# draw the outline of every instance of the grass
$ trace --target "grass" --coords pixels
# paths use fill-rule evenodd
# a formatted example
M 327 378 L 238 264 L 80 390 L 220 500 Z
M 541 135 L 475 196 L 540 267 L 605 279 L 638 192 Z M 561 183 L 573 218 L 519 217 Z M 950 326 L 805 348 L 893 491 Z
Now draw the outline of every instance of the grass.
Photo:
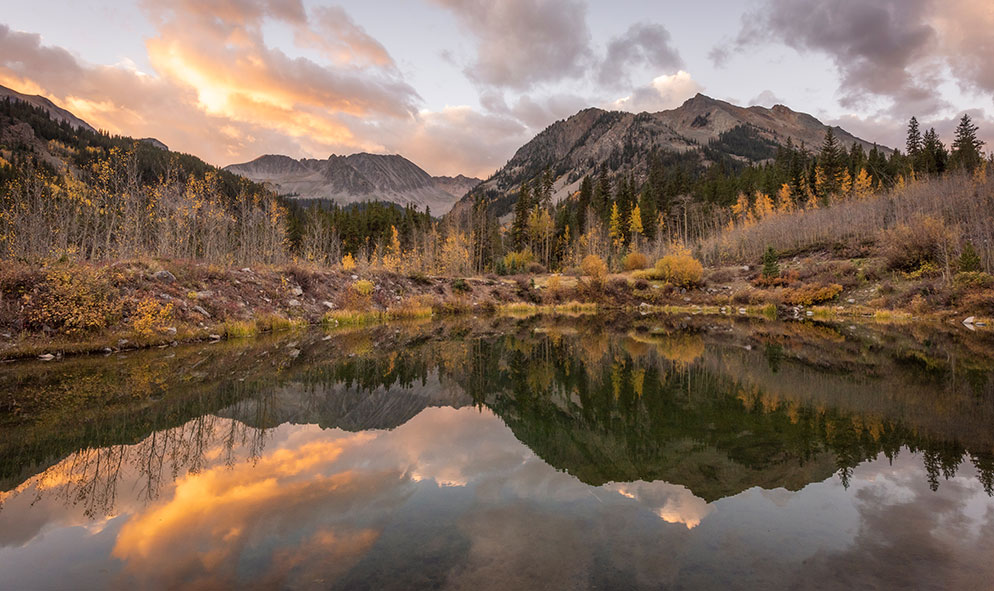
M 265 314 L 254 319 L 242 321 L 229 320 L 223 323 L 220 328 L 220 333 L 227 338 L 247 338 L 254 337 L 262 333 L 301 329 L 310 326 L 309 322 L 302 318 L 290 318 L 275 314 Z
M 322 323 L 326 325 L 337 326 L 363 326 L 377 324 L 384 321 L 385 317 L 384 313 L 377 311 L 334 310 L 326 313 L 322 319 Z
M 584 303 L 572 301 L 563 304 L 553 305 L 541 305 L 523 302 L 502 305 L 497 308 L 498 313 L 502 315 L 524 317 L 542 314 L 551 315 L 562 315 L 575 316 L 591 314 L 596 314 L 599 306 L 595 303 Z

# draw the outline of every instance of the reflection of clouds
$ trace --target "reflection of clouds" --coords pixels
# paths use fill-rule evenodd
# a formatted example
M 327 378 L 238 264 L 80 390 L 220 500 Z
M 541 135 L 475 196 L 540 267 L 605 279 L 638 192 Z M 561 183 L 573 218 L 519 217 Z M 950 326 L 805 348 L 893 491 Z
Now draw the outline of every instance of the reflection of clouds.
M 635 500 L 648 507 L 665 522 L 683 524 L 690 530 L 699 525 L 702 519 L 712 512 L 713 507 L 704 500 L 695 496 L 687 487 L 661 482 L 647 482 L 640 481 L 632 483 L 612 483 L 604 486 L 607 490 L 612 490 L 625 497 Z
M 857 467 L 847 492 L 835 478 L 799 491 L 755 489 L 709 504 L 683 486 L 660 482 L 611 483 L 593 488 L 543 462 L 487 409 L 429 408 L 396 429 L 355 433 L 286 424 L 271 431 L 266 449 L 254 456 L 241 445 L 229 454 L 222 439 L 205 446 L 198 470 L 164 483 L 157 497 L 141 497 L 142 472 L 132 465 L 121 468 L 116 519 L 90 520 L 79 507 L 53 492 L 72 485 L 68 459 L 8 495 L 0 521 L 0 570 L 12 569 L 14 552 L 40 557 L 58 555 L 54 540 L 71 531 L 95 555 L 89 562 L 111 565 L 94 540 L 114 537 L 106 550 L 121 566 L 105 583 L 130 588 L 181 586 L 185 588 L 305 587 L 373 577 L 402 588 L 410 569 L 421 567 L 416 550 L 442 547 L 431 566 L 436 584 L 452 589 L 561 587 L 774 586 L 859 588 L 895 584 L 976 588 L 985 583 L 994 542 L 994 509 L 978 483 L 968 472 L 943 483 L 938 495 L 929 491 L 919 457 L 904 453 L 892 466 L 883 461 Z M 225 432 L 229 421 L 220 419 L 213 427 Z M 71 563 L 50 570 L 58 577 Z
M 994 508 L 979 482 L 966 467 L 960 475 L 943 482 L 940 495 L 931 491 L 921 468 L 921 458 L 916 454 L 905 454 L 897 459 L 892 466 L 882 462 L 861 467 L 853 484 L 860 524 L 849 547 L 837 552 L 819 551 L 810 559 L 803 579 L 819 583 L 799 583 L 794 587 L 828 589 L 877 588 L 955 589 L 989 589 L 991 573 L 990 557 L 994 554 Z

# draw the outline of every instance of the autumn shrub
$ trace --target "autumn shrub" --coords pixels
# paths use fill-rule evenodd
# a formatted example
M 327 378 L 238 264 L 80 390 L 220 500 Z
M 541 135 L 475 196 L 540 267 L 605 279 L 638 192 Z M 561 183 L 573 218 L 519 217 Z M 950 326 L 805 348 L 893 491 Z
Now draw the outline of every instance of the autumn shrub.
M 703 265 L 689 253 L 683 252 L 667 255 L 658 260 L 655 265 L 650 278 L 659 279 L 680 287 L 689 287 L 699 284 L 703 276 Z
M 530 274 L 543 274 L 547 272 L 546 267 L 540 263 L 536 262 L 530 262 L 525 266 L 525 271 Z
M 783 302 L 790 305 L 801 306 L 808 306 L 832 300 L 838 296 L 843 290 L 842 286 L 838 284 L 812 284 L 803 286 L 796 288 L 791 288 L 783 290 L 782 295 Z
M 166 332 L 172 319 L 173 303 L 168 303 L 163 305 L 153 298 L 145 298 L 138 303 L 134 312 L 131 317 L 131 324 L 134 331 L 142 337 L 148 337 Z
M 342 269 L 346 271 L 353 271 L 356 267 L 356 263 L 354 258 L 351 253 L 346 253 L 342 258 L 341 263 Z
M 939 265 L 933 262 L 923 262 L 918 268 L 912 271 L 905 273 L 905 277 L 909 279 L 915 280 L 933 277 L 936 277 L 942 274 L 942 270 Z
M 582 274 L 595 282 L 600 282 L 607 275 L 608 269 L 607 265 L 601 257 L 594 254 L 586 256 L 582 261 L 580 267 Z
M 369 309 L 372 305 L 372 295 L 375 288 L 373 283 L 368 280 L 358 280 L 351 285 L 345 292 L 342 299 L 341 307 L 348 310 L 365 311 Z
M 955 275 L 954 282 L 957 286 L 968 288 L 989 288 L 994 287 L 994 276 L 984 272 L 978 271 L 970 271 L 968 272 L 960 272 Z
M 937 265 L 943 262 L 945 255 L 950 249 L 955 240 L 954 230 L 946 226 L 941 219 L 930 216 L 917 216 L 907 223 L 899 224 L 892 229 L 881 231 L 880 238 L 882 254 L 891 269 L 912 272 L 929 263 Z
M 564 290 L 561 277 L 557 275 L 552 275 L 546 282 L 544 287 L 547 298 L 555 302 L 559 300 L 562 295 Z
M 645 269 L 648 265 L 648 258 L 643 254 L 639 252 L 629 252 L 622 260 L 622 266 L 625 271 L 632 271 Z
M 117 290 L 108 277 L 88 266 L 55 267 L 46 272 L 44 281 L 32 291 L 22 297 L 28 327 L 37 329 L 46 328 L 72 334 L 106 328 L 120 312 Z

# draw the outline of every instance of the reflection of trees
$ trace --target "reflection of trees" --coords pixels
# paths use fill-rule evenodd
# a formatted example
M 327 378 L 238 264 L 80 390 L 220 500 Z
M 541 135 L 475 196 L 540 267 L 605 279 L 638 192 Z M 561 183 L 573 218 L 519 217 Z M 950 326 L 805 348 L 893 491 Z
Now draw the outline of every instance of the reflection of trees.
M 50 493 L 69 505 L 82 507 L 84 515 L 91 518 L 112 514 L 117 500 L 119 482 L 134 481 L 138 488 L 134 491 L 139 499 L 147 502 L 156 499 L 162 486 L 184 475 L 198 473 L 207 467 L 217 451 L 222 450 L 221 461 L 228 466 L 235 465 L 235 450 L 242 450 L 243 459 L 251 460 L 260 456 L 265 444 L 266 430 L 252 428 L 240 423 L 210 415 L 203 415 L 175 428 L 153 433 L 135 445 L 114 445 L 109 447 L 85 449 L 74 453 L 39 476 L 33 491 L 37 498 Z
M 283 345 L 257 352 L 193 357 L 194 376 L 175 371 L 175 365 L 136 363 L 141 393 L 137 412 L 122 388 L 120 407 L 108 404 L 108 418 L 88 420 L 68 437 L 55 420 L 51 432 L 33 431 L 32 454 L 12 454 L 0 461 L 9 476 L 67 447 L 78 449 L 38 479 L 37 491 L 53 491 L 91 516 L 111 512 L 119 496 L 117 484 L 125 473 L 137 478 L 139 498 L 154 500 L 164 485 L 215 462 L 233 463 L 262 455 L 268 428 L 280 423 L 278 396 L 302 390 L 324 397 L 333 385 L 361 399 L 383 389 L 403 390 L 426 384 L 432 375 L 462 388 L 477 405 L 490 407 L 543 459 L 593 485 L 610 481 L 663 480 L 685 484 L 707 499 L 732 494 L 749 486 L 799 487 L 837 472 L 846 486 L 856 466 L 882 455 L 893 460 L 904 449 L 921 453 L 928 482 L 934 490 L 969 460 L 988 494 L 994 493 L 994 454 L 987 443 L 939 434 L 915 422 L 932 404 L 964 426 L 963 433 L 979 433 L 978 417 L 960 411 L 962 394 L 982 398 L 992 382 L 990 372 L 967 366 L 952 387 L 938 356 L 892 355 L 875 345 L 885 358 L 897 358 L 898 378 L 924 381 L 913 415 L 895 417 L 845 405 L 848 399 L 805 396 L 805 375 L 794 371 L 798 353 L 775 338 L 758 348 L 720 347 L 699 334 L 645 330 L 613 335 L 596 326 L 568 331 L 534 331 L 473 337 L 449 333 L 425 334 L 391 347 L 380 346 L 368 333 L 349 333 L 342 341 L 302 343 L 300 357 L 272 359 Z M 882 373 L 884 368 L 835 332 L 804 328 L 823 364 L 832 364 L 833 351 L 867 375 Z M 112 382 L 107 375 L 89 372 L 74 392 L 71 373 L 63 382 L 38 380 L 78 407 Z M 842 393 L 858 386 L 849 374 L 818 374 Z M 113 365 L 114 378 L 127 385 L 129 364 Z M 238 421 L 217 417 L 233 407 L 250 409 L 251 417 L 235 412 Z M 765 381 L 761 371 L 776 375 L 777 382 Z

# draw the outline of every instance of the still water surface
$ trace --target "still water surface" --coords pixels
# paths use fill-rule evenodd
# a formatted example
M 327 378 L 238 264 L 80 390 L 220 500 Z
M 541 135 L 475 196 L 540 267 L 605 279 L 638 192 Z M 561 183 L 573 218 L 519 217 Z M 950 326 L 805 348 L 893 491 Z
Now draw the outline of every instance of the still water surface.
M 984 336 L 911 327 L 875 328 L 717 319 L 531 319 L 395 325 L 356 332 L 290 334 L 263 339 L 49 363 L 0 365 L 0 585 L 5 589 L 483 589 L 750 588 L 827 589 L 875 588 L 984 589 L 994 580 L 994 343 Z

